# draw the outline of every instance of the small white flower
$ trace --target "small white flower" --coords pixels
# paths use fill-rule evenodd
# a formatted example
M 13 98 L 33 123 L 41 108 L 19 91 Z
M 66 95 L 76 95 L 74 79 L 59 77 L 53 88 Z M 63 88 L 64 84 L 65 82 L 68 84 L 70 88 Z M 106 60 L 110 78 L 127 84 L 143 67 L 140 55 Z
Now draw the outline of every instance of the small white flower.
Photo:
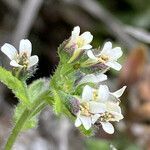
M 70 62 L 71 62 L 77 58 L 83 50 L 88 50 L 92 48 L 92 46 L 90 44 L 93 39 L 93 37 L 90 32 L 87 31 L 80 35 L 80 28 L 81 27 L 78 26 L 74 27 L 74 28 L 71 35 L 69 43 L 68 42 L 67 47 L 71 47 L 69 48 L 73 49 L 74 53 L 73 51 L 73 55 L 69 61 Z
M 88 93 L 91 92 L 89 88 L 90 88 L 89 86 L 85 86 L 83 90 L 82 97 L 80 100 L 80 110 L 77 115 L 77 118 L 75 122 L 75 126 L 78 127 L 79 127 L 82 123 L 84 127 L 87 131 L 88 130 L 90 129 L 92 124 L 92 120 L 95 118 L 97 114 L 104 113 L 105 111 L 105 105 L 101 103 L 98 103 L 94 101 L 91 101 L 91 95 L 94 93 Z
M 122 56 L 122 51 L 120 47 L 118 47 L 112 48 L 112 43 L 110 42 L 106 42 L 104 45 L 104 46 L 101 52 L 99 53 L 101 54 L 96 55 L 95 56 L 91 50 L 90 49 L 87 53 L 88 57 L 95 63 L 100 63 L 105 64 L 105 65 L 114 69 L 118 71 L 120 70 L 122 66 L 116 61 Z
M 99 83 L 103 81 L 107 80 L 107 75 L 106 75 L 102 73 L 98 74 L 94 75 L 96 74 L 90 74 L 86 75 L 82 78 L 78 84 L 79 85 L 86 83 L 96 83 L 94 84 Z
M 75 47 L 75 50 L 79 49 L 83 49 L 83 50 L 87 49 L 91 49 L 92 47 L 90 44 L 93 39 L 93 37 L 90 32 L 87 31 L 83 33 L 80 35 L 80 28 L 81 27 L 78 26 L 74 27 L 74 28 L 72 32 L 70 40 L 70 44 Z
M 31 42 L 30 41 L 26 39 L 23 39 L 20 41 L 19 52 L 17 51 L 15 47 L 7 43 L 6 43 L 1 47 L 1 51 L 6 55 L 7 55 L 10 60 L 11 60 L 10 63 L 11 66 L 16 67 L 22 68 L 24 67 L 28 69 L 33 66 L 37 64 L 39 59 L 37 55 L 31 56 L 32 46 Z
M 100 117 L 101 122 L 100 120 L 100 122 L 102 126 L 103 130 L 109 134 L 113 134 L 114 132 L 114 128 L 112 124 L 110 122 L 118 121 L 119 122 L 122 118 L 123 120 L 123 115 L 122 115 L 120 106 L 119 106 L 116 104 L 111 102 L 107 102 L 109 103 L 106 103 L 106 112 L 102 115 Z
M 122 115 L 120 106 L 116 102 L 116 101 L 118 102 L 120 97 L 123 93 L 126 87 L 127 86 L 125 86 L 117 91 L 112 93 L 112 91 L 111 93 L 106 85 L 100 85 L 98 89 L 91 88 L 90 86 L 86 86 L 86 93 L 82 93 L 85 95 L 83 96 L 88 98 L 87 99 L 91 100 L 91 110 L 94 114 L 92 117 L 92 122 L 90 123 L 94 124 L 98 119 L 101 124 L 102 124 L 102 129 L 103 127 L 104 131 L 110 134 L 114 133 L 114 128 L 112 124 L 109 122 L 120 121 L 122 118 L 123 120 L 123 115 Z M 99 106 L 103 106 L 103 114 L 102 112 L 100 113 L 97 111 Z

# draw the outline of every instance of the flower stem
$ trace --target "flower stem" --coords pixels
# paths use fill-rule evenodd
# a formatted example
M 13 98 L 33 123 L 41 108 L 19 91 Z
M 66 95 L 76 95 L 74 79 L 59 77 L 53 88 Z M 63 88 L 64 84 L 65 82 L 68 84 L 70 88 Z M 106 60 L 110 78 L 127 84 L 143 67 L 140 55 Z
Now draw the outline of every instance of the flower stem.
M 12 147 L 15 141 L 23 126 L 28 118 L 28 117 L 30 114 L 30 110 L 28 109 L 26 109 L 22 114 L 20 118 L 13 129 L 12 132 L 9 137 L 7 142 L 5 146 L 5 150 L 11 150 Z
M 23 127 L 23 126 L 29 117 L 31 117 L 31 114 L 34 113 L 35 113 L 35 111 L 41 104 L 42 103 L 41 98 L 39 98 L 31 105 L 33 106 L 29 109 L 30 108 L 26 108 L 20 117 L 18 121 L 14 127 L 9 137 L 5 146 L 5 150 L 11 150 L 13 145 L 15 142 L 17 137 L 21 131 L 21 130 Z

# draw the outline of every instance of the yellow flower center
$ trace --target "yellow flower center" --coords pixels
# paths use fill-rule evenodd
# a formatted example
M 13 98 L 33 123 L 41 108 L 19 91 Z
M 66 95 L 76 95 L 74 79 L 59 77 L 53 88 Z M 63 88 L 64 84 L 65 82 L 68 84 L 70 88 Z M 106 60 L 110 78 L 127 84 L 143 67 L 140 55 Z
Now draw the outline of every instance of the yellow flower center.
M 99 59 L 98 57 L 99 61 L 99 62 L 104 63 L 108 61 L 109 60 L 109 56 L 102 54 L 104 55 L 100 55 Z
M 93 93 L 93 97 L 94 101 L 97 101 L 98 97 L 98 90 L 94 90 Z
M 19 64 L 23 66 L 25 68 L 27 68 L 29 64 L 28 57 L 26 53 L 24 53 L 17 59 L 19 60 Z
M 85 40 L 79 36 L 77 39 L 77 43 L 78 47 L 79 48 L 83 47 L 85 43 Z
M 85 102 L 84 102 L 80 104 L 81 115 L 88 116 L 90 116 L 91 115 L 89 111 L 90 108 L 89 103 Z
M 103 122 L 108 121 L 114 121 L 114 117 L 111 113 L 107 112 L 106 112 L 100 117 L 100 121 L 105 121 Z

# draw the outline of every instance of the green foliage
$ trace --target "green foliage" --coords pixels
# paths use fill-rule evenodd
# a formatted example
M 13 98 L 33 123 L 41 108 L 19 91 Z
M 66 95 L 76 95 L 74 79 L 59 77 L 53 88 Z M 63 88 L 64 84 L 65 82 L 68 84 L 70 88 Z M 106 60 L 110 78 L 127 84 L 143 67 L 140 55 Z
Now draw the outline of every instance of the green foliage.
M 63 105 L 59 95 L 58 92 L 55 91 L 57 90 L 53 90 L 53 94 L 54 100 L 53 107 L 55 108 L 53 108 L 55 112 L 58 116 L 59 113 L 60 115 L 62 111 L 62 105 Z
M 37 120 L 37 116 L 40 111 L 44 108 L 45 105 L 46 107 L 46 102 L 47 98 L 51 97 L 49 95 L 49 82 L 47 82 L 47 80 L 43 78 L 44 79 L 39 79 L 35 81 L 28 86 L 27 93 L 30 100 L 31 106 L 32 107 L 34 107 L 34 101 L 40 100 L 38 102 L 38 107 L 36 107 L 34 111 L 33 109 L 32 112 L 25 123 L 22 129 L 22 130 L 26 130 L 27 129 L 36 127 L 38 122 Z M 26 108 L 26 104 L 25 106 L 24 103 L 19 103 L 16 107 L 14 114 L 14 122 L 16 123 L 19 119 Z
M 42 79 L 39 79 L 31 83 L 28 87 L 28 89 L 29 97 L 32 103 L 37 99 L 41 97 L 42 100 L 43 96 L 47 96 L 44 94 L 48 94 L 50 89 L 49 84 L 49 80 L 45 78 L 40 78 Z
M 19 103 L 16 108 L 14 112 L 13 120 L 15 124 L 16 124 L 19 119 L 24 111 L 26 107 L 26 106 L 21 103 Z M 25 130 L 36 127 L 38 121 L 36 116 L 34 116 L 29 118 L 28 118 L 23 127 L 22 126 L 22 130 Z
M 12 75 L 12 73 L 8 71 L 1 67 L 0 68 L 0 81 L 5 84 L 8 88 L 12 90 L 12 91 L 15 95 L 21 102 L 27 106 L 31 105 L 30 104 L 30 100 L 29 102 L 28 96 L 26 92 L 26 88 L 24 84 L 22 82 Z

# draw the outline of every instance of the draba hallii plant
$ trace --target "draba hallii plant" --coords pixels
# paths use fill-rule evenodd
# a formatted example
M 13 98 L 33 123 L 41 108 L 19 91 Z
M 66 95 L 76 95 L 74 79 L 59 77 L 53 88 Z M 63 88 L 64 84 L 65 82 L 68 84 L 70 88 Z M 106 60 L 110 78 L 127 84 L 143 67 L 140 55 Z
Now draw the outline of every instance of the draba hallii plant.
M 34 75 L 38 62 L 38 55 L 31 56 L 32 46 L 31 42 L 26 39 L 20 40 L 19 50 L 10 44 L 6 43 L 1 47 L 1 51 L 10 59 L 10 64 L 12 68 L 10 71 L 0 67 L 0 81 L 6 85 L 14 94 L 18 98 L 19 102 L 15 109 L 13 118 L 14 126 L 5 146 L 5 150 L 10 150 L 20 132 L 35 127 L 38 123 L 37 117 L 44 107 L 48 105 L 52 106 L 54 111 L 58 115 L 66 115 L 80 130 L 84 135 L 91 135 L 96 126 L 101 125 L 104 131 L 110 134 L 114 134 L 114 129 L 112 122 L 120 121 L 123 117 L 120 106 L 119 105 L 121 96 L 125 90 L 126 86 L 114 92 L 110 92 L 108 86 L 101 83 L 103 81 L 107 80 L 107 76 L 104 74 L 110 67 L 118 71 L 121 69 L 121 65 L 117 61 L 122 55 L 122 51 L 120 47 L 113 48 L 111 42 L 106 42 L 102 49 L 93 49 L 90 43 L 91 43 L 93 37 L 90 32 L 85 32 L 80 35 L 80 29 L 77 25 L 73 30 L 70 38 L 64 41 L 58 48 L 58 53 L 60 61 L 54 73 L 50 78 L 50 80 L 42 78 L 35 81 L 29 85 L 26 84 L 27 79 Z

